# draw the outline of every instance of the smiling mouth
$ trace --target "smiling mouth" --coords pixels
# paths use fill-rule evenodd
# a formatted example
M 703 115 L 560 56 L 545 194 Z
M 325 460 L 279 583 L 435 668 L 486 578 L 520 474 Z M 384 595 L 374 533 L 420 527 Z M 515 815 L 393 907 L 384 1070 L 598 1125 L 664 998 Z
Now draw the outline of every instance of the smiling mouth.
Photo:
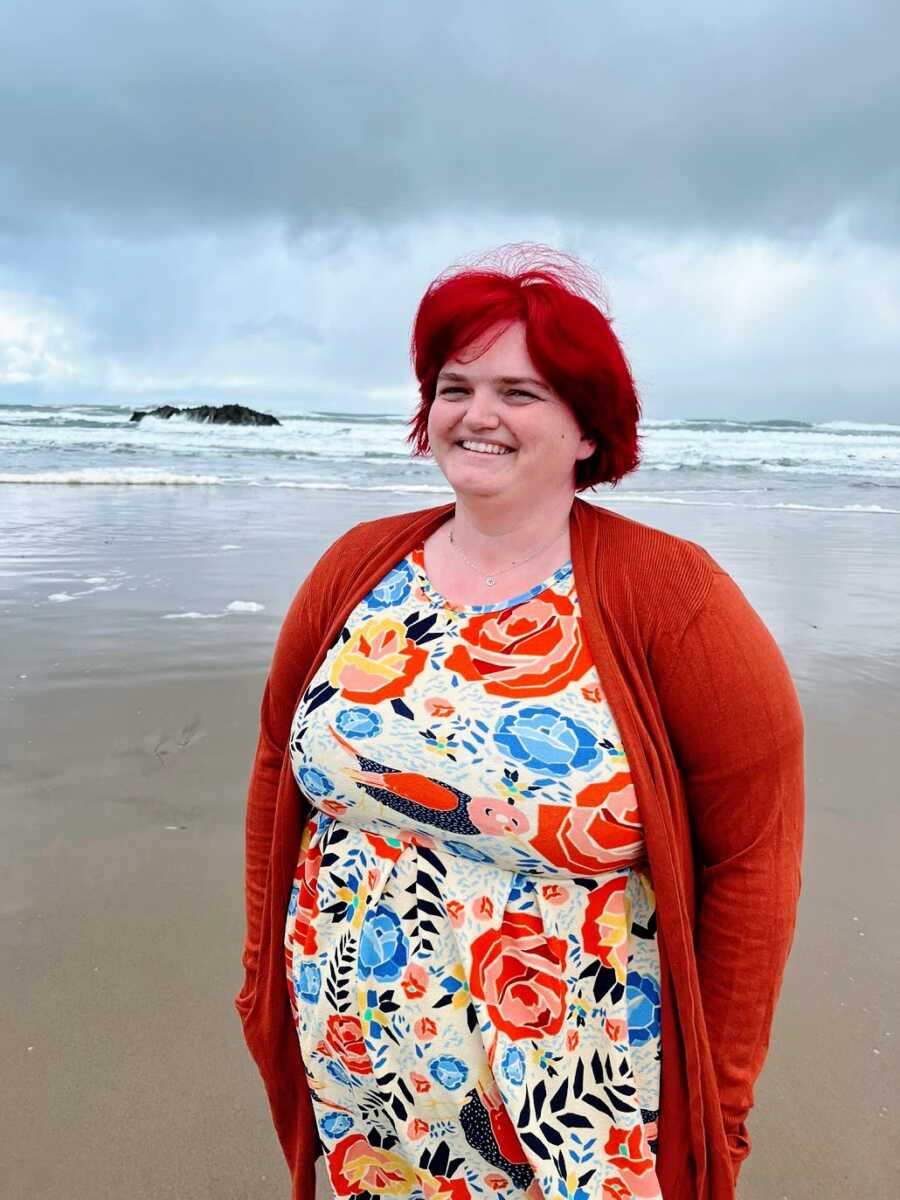
M 496 456 L 503 456 L 514 452 L 512 448 L 490 443 L 471 440 L 462 440 L 456 444 L 463 449 L 473 453 Z

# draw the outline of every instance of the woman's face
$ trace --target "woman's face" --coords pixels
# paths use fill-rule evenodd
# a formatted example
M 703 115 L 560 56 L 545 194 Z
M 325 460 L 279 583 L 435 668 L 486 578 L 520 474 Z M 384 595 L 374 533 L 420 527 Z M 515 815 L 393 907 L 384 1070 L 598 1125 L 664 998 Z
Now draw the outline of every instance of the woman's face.
M 438 465 L 458 496 L 497 498 L 533 509 L 546 497 L 575 489 L 575 463 L 592 455 L 596 442 L 583 436 L 573 413 L 538 373 L 527 352 L 524 324 L 511 324 L 478 358 L 476 345 L 461 351 L 466 362 L 452 357 L 442 366 L 427 425 L 430 448 Z M 493 330 L 483 339 L 486 344 Z

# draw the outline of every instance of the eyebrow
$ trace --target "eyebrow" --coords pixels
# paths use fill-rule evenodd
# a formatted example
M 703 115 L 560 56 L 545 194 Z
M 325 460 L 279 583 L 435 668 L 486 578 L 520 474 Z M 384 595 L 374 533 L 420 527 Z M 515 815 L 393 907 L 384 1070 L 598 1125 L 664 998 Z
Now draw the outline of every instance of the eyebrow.
M 495 378 L 490 382 L 508 385 L 514 385 L 523 384 L 549 391 L 549 385 L 537 379 L 530 377 L 519 377 L 504 376 Z M 469 382 L 464 374 L 450 371 L 440 371 L 438 378 L 452 381 Z

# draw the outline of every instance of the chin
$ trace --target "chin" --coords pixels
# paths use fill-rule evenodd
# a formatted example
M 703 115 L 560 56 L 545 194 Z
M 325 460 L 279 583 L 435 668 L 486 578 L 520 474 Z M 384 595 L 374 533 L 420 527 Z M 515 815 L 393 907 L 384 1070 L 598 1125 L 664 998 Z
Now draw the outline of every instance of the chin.
M 452 455 L 437 464 L 448 483 L 457 494 L 485 498 L 506 492 L 515 487 L 514 472 L 494 466 L 487 470 L 483 464 L 464 462 Z
M 448 482 L 458 496 L 469 496 L 475 498 L 488 498 L 501 495 L 510 490 L 507 485 L 503 485 L 500 481 L 448 478 Z

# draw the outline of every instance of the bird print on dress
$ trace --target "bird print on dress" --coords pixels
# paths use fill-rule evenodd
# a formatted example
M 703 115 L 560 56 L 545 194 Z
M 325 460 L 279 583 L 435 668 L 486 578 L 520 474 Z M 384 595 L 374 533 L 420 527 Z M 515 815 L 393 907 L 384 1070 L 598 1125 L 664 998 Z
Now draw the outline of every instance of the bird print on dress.
M 359 770 L 348 769 L 346 774 L 363 788 L 370 797 L 408 818 L 430 825 L 445 832 L 473 836 L 481 832 L 469 818 L 467 808 L 472 797 L 456 788 L 424 775 L 391 767 L 359 754 L 354 747 L 333 728 L 329 726 L 330 733 L 338 743 L 359 765 Z
M 489 1164 L 508 1175 L 517 1187 L 526 1192 L 535 1177 L 523 1151 L 511 1119 L 504 1106 L 496 1085 L 486 1088 L 480 1083 L 467 1094 L 467 1102 L 459 1109 L 459 1121 L 467 1142 Z

